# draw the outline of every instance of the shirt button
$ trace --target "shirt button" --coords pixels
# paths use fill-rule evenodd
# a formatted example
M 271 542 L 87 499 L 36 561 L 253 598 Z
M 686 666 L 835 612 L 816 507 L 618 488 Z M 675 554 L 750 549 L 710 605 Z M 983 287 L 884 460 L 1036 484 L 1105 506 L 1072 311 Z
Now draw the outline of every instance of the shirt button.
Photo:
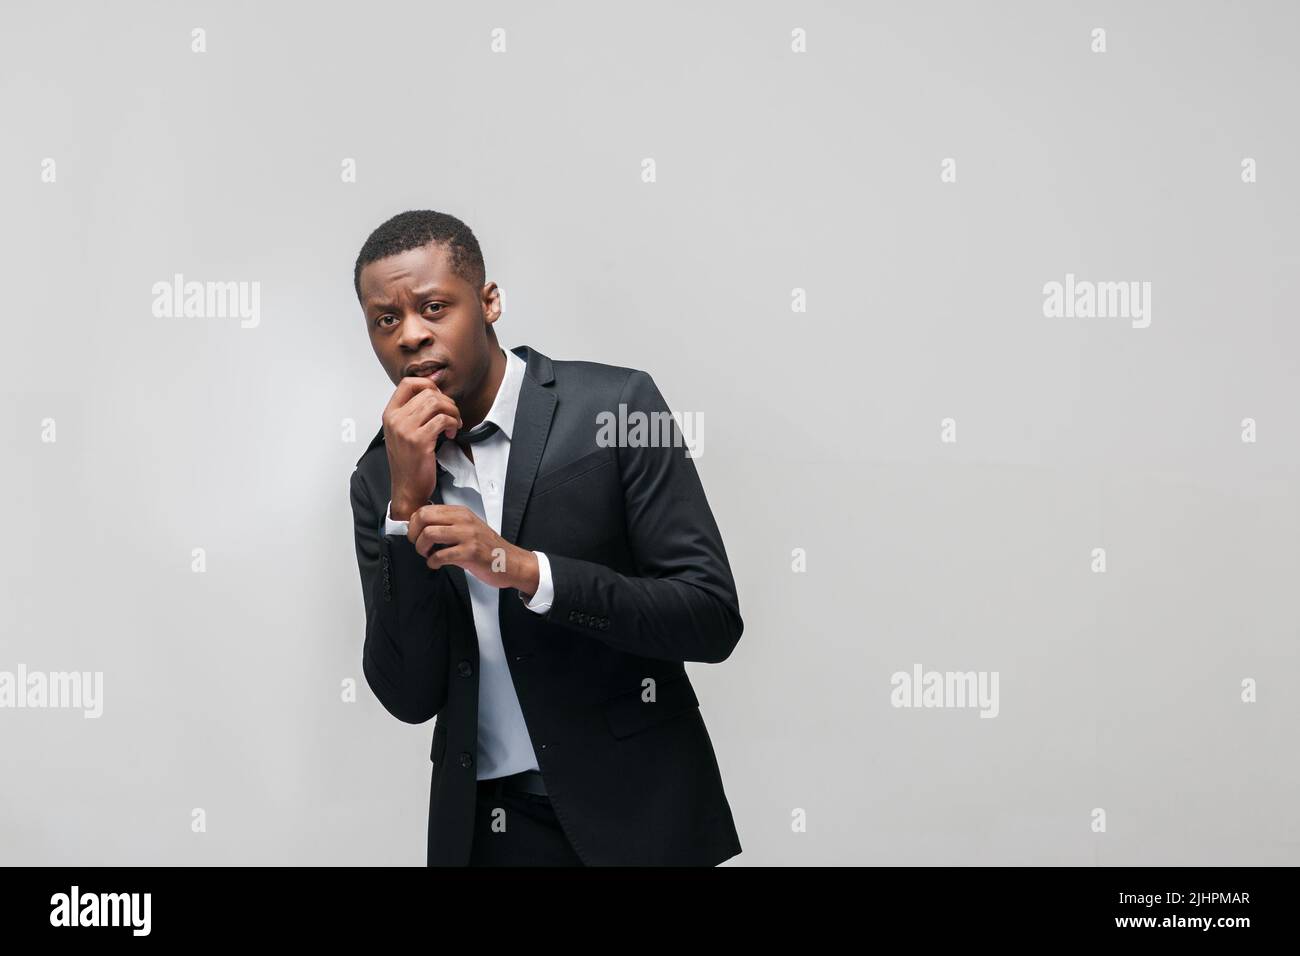
M 473 758 L 471 754 L 467 752 L 462 752 L 459 757 L 460 767 L 467 768 L 473 765 Z
M 497 487 L 496 483 L 493 479 L 489 483 L 489 490 L 495 492 Z
M 458 664 L 458 672 L 461 677 L 469 677 L 472 673 L 472 666 L 468 660 L 461 660 Z

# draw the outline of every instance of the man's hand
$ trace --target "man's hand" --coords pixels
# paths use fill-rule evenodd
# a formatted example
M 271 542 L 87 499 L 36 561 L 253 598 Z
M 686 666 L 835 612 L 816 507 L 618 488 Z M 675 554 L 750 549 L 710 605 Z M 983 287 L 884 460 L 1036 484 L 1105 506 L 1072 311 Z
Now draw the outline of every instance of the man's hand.
M 455 403 L 438 388 L 431 378 L 410 376 L 399 382 L 383 413 L 383 424 L 390 474 L 392 519 L 406 521 L 411 513 L 428 502 L 436 487 L 437 475 L 436 446 L 441 433 L 453 439 L 463 423 Z
M 459 566 L 480 580 L 497 588 L 515 588 L 529 598 L 535 593 L 539 583 L 539 570 L 536 554 L 507 542 L 470 509 L 462 506 L 426 504 L 414 511 L 409 519 L 407 536 L 431 570 L 448 565 Z

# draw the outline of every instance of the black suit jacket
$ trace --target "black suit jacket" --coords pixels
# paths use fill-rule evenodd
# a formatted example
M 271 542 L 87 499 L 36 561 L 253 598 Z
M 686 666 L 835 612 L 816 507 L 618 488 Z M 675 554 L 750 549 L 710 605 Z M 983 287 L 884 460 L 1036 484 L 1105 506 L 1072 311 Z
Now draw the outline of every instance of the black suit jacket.
M 545 616 L 526 609 L 515 589 L 501 589 L 499 600 L 501 635 L 518 698 L 554 810 L 578 855 L 589 865 L 713 865 L 742 852 L 716 758 L 684 662 L 723 662 L 736 645 L 744 629 L 729 563 L 693 461 L 683 447 L 600 447 L 598 413 L 670 412 L 650 375 L 640 370 L 582 361 L 555 361 L 524 345 L 512 350 L 526 361 L 506 474 L 501 536 L 523 548 L 546 552 L 552 572 L 555 599 Z M 363 673 L 376 696 L 394 717 L 413 724 L 438 716 L 432 737 L 428 865 L 466 865 L 469 859 L 475 811 L 479 649 L 463 568 L 429 569 L 407 538 L 382 533 L 391 483 L 381 427 L 350 478 L 355 540 L 366 614 Z M 654 701 L 642 692 L 647 678 L 654 680 Z M 440 504 L 443 477 L 431 501 Z

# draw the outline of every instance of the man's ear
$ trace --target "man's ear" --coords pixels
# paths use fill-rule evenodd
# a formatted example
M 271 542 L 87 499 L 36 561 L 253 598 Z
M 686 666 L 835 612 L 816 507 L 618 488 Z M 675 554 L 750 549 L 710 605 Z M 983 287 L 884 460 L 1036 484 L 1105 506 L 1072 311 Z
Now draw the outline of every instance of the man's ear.
M 500 317 L 502 309 L 500 290 L 495 282 L 489 282 L 484 285 L 481 298 L 485 321 L 490 325 Z

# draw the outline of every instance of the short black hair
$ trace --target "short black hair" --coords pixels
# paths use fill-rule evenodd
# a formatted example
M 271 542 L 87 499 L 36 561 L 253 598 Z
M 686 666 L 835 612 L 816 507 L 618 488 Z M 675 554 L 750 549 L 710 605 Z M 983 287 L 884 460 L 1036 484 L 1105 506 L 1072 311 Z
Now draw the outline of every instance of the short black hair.
M 361 248 L 354 269 L 354 286 L 359 302 L 361 299 L 359 277 L 364 266 L 375 261 L 432 243 L 443 244 L 449 250 L 454 272 L 479 292 L 485 283 L 485 266 L 478 241 L 468 226 L 452 215 L 429 210 L 411 210 L 395 215 L 374 230 Z

